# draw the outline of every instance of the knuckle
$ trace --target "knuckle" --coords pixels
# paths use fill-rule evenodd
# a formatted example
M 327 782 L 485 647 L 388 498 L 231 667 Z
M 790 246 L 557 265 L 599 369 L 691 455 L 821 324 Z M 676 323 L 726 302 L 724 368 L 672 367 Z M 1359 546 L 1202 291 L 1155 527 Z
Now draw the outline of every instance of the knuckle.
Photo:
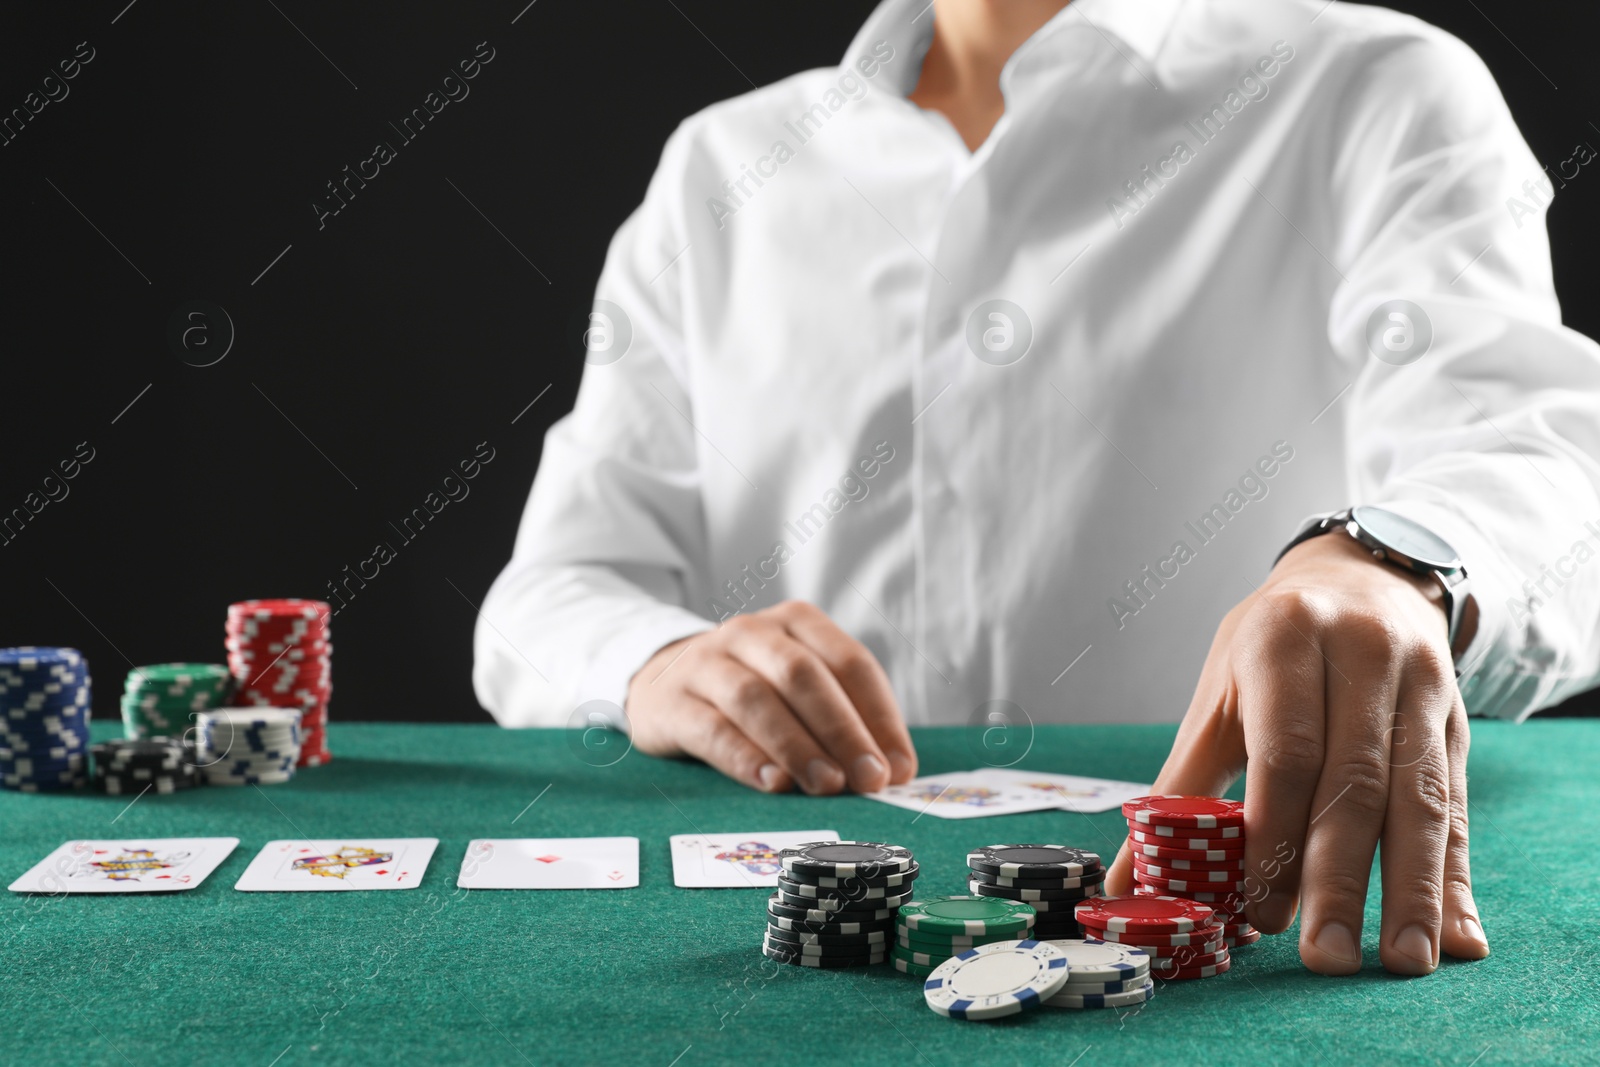
M 784 692 L 808 692 L 818 688 L 820 680 L 817 664 L 812 657 L 798 651 L 780 653 L 775 665 L 776 679 Z
M 1388 776 L 1382 762 L 1369 758 L 1347 758 L 1331 769 L 1332 774 L 1325 776 L 1338 788 L 1336 804 L 1365 816 L 1381 818 L 1387 813 L 1389 798 Z
M 1428 760 L 1410 769 L 1406 793 L 1408 802 L 1421 809 L 1424 815 L 1432 821 L 1445 825 L 1453 816 L 1450 801 L 1449 778 L 1444 768 Z
M 1419 873 L 1402 877 L 1397 887 L 1400 892 L 1396 900 L 1403 901 L 1406 915 L 1416 917 L 1436 917 L 1442 913 L 1445 899 L 1445 878 L 1439 873 L 1430 874 Z M 1384 889 L 1389 892 L 1387 884 Z
M 1353 866 L 1342 863 L 1325 867 L 1307 880 L 1307 891 L 1319 897 L 1320 911 L 1325 912 L 1348 909 L 1353 910 L 1358 922 L 1362 903 L 1366 898 L 1369 880 L 1364 870 L 1359 875 Z
M 1446 899 L 1452 899 L 1458 901 L 1470 901 L 1474 897 L 1470 877 L 1465 867 L 1458 869 L 1448 867 L 1445 873 L 1441 890 Z
M 762 680 L 754 675 L 746 673 L 731 680 L 726 697 L 733 708 L 748 712 L 759 708 L 765 701 L 768 688 Z
M 1469 841 L 1469 820 L 1466 811 L 1453 805 L 1447 819 L 1447 828 L 1449 847 L 1453 850 L 1465 849 Z
M 1325 756 L 1325 747 L 1323 739 L 1303 724 L 1277 729 L 1265 740 L 1259 753 L 1252 755 L 1267 771 L 1276 776 L 1314 775 L 1322 769 Z
M 1263 594 L 1262 601 L 1251 613 L 1252 620 L 1278 629 L 1286 625 L 1305 634 L 1321 629 L 1333 615 L 1333 606 L 1326 595 L 1310 589 L 1287 588 L 1279 589 Z

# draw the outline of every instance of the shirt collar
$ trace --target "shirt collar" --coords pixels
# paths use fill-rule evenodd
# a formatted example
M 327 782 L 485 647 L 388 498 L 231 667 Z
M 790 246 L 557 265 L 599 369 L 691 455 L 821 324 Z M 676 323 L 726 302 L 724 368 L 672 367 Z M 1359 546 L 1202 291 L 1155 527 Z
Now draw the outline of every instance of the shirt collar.
M 1076 28 L 1103 37 L 1132 61 L 1135 57 L 1149 70 L 1185 0 L 1072 0 L 1022 46 L 1028 50 L 1065 30 Z M 853 39 L 842 64 L 853 69 L 860 63 L 879 64 L 893 89 L 904 97 L 914 89 L 933 34 L 934 10 L 929 0 L 881 0 Z M 886 62 L 881 51 L 884 42 L 893 48 L 893 58 Z

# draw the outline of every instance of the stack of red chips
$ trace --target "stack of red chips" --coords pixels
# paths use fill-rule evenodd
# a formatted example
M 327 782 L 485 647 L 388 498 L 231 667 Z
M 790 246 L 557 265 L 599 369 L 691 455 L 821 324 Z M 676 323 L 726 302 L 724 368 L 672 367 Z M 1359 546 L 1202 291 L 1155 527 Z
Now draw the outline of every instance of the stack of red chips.
M 327 711 L 331 690 L 330 607 L 324 602 L 300 599 L 246 600 L 230 605 L 226 625 L 226 644 L 229 668 L 237 684 L 235 703 L 242 706 L 266 706 L 296 708 L 302 712 L 299 766 L 318 766 L 331 760 L 326 737 Z
M 1137 894 L 1178 897 L 1207 904 L 1221 926 L 1226 948 L 1233 949 L 1254 943 L 1262 936 L 1243 918 L 1249 890 L 1246 881 L 1243 802 L 1204 797 L 1174 796 L 1149 796 L 1126 801 L 1122 811 L 1128 820 Z
M 1177 980 L 1204 978 L 1224 973 L 1231 968 L 1231 956 L 1223 940 L 1222 929 L 1208 905 L 1177 897 L 1136 895 L 1121 897 L 1092 898 L 1077 905 L 1075 915 L 1085 937 L 1124 944 L 1150 955 L 1149 975 L 1152 979 Z

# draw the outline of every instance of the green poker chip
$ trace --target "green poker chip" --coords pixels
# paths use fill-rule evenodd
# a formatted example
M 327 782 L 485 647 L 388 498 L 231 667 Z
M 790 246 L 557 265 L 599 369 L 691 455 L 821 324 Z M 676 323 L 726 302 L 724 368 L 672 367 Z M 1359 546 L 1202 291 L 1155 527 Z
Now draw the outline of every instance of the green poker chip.
M 947 896 L 912 902 L 900 908 L 897 918 L 911 936 L 934 934 L 973 937 L 1020 931 L 1032 926 L 1036 918 L 1036 909 L 1028 903 L 1002 898 L 971 896 Z
M 165 663 L 135 668 L 128 673 L 120 706 L 126 736 L 134 739 L 179 735 L 192 724 L 194 713 L 226 705 L 234 692 L 234 680 L 227 665 L 206 663 Z

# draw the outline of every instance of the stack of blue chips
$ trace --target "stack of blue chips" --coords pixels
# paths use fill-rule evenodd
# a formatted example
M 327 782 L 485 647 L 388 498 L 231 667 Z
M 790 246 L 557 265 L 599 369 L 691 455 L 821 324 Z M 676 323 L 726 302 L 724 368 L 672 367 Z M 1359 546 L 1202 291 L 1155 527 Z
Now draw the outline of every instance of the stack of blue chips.
M 26 792 L 84 787 L 87 782 L 89 766 L 90 680 L 87 662 L 79 651 L 71 648 L 24 647 L 0 649 L 0 786 Z

